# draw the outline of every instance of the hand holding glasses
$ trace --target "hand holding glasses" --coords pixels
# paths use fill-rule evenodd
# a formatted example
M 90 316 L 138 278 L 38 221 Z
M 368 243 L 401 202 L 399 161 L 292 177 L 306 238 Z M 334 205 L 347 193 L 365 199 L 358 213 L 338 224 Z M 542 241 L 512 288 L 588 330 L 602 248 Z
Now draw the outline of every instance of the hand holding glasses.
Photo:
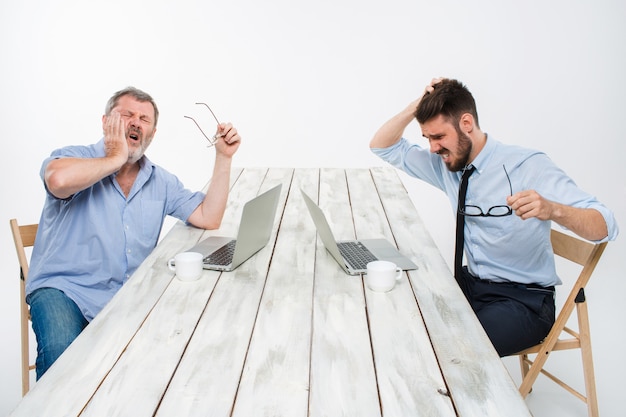
M 192 117 L 184 115 L 184 117 L 192 120 L 196 125 L 201 132 L 204 137 L 206 138 L 209 143 L 208 147 L 214 146 L 218 139 L 224 136 L 223 134 L 218 134 L 217 132 L 221 124 L 210 107 L 206 103 L 198 102 L 197 105 L 204 105 L 210 112 L 217 123 L 217 127 L 216 132 L 212 137 L 207 136 L 207 135 L 200 126 L 196 120 Z
M 458 211 L 461 215 L 473 217 L 502 217 L 507 216 L 512 214 L 512 210 L 510 206 L 506 205 L 499 205 L 493 206 L 488 209 L 485 214 L 479 206 L 471 205 L 466 205 L 463 207 L 459 207 Z M 504 165 L 503 166 L 504 171 L 507 178 L 510 190 L 510 195 L 512 195 L 512 187 L 508 173 Z

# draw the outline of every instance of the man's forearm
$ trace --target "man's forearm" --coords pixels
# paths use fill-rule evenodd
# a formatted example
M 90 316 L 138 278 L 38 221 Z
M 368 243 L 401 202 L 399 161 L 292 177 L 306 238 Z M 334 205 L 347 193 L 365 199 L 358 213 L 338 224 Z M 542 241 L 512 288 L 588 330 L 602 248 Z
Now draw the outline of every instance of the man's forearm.
M 228 157 L 218 156 L 215 163 L 211 180 L 205 197 L 202 203 L 192 214 L 188 220 L 194 226 L 210 230 L 219 228 L 223 217 L 228 199 L 230 184 L 230 175 L 232 158 Z
M 398 142 L 401 138 L 406 128 L 414 119 L 414 113 L 419 101 L 418 99 L 410 104 L 402 111 L 382 125 L 370 142 L 370 148 L 386 148 Z
M 606 222 L 604 218 L 600 212 L 594 209 L 577 208 L 556 203 L 556 205 L 551 217 L 552 220 L 575 233 L 581 237 L 588 240 L 595 241 L 601 240 L 608 236 L 608 230 Z
M 53 160 L 49 162 L 45 170 L 44 179 L 49 192 L 57 198 L 64 199 L 69 197 L 91 186 L 105 177 L 118 171 L 123 164 L 123 160 L 119 158 L 107 157 L 101 158 L 62 158 Z

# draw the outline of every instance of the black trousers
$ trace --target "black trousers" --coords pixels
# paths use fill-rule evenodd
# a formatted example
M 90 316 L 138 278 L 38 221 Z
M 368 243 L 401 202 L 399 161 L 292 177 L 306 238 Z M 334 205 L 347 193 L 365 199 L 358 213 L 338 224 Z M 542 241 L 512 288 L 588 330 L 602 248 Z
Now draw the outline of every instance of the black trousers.
M 500 357 L 508 356 L 539 343 L 546 337 L 555 321 L 555 298 L 554 287 L 545 288 L 540 286 L 511 283 L 497 283 L 480 279 L 470 274 L 464 266 L 460 286 Z

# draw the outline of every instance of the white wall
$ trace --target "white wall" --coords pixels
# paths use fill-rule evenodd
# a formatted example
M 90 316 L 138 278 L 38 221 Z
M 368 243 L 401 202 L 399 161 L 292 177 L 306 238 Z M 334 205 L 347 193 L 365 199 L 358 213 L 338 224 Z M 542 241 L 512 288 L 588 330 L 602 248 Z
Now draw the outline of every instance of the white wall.
M 91 2 L 74 0 L 44 1 L 3 1 L 0 5 L 0 135 L 2 142 L 0 227 L 1 255 L 0 310 L 0 414 L 7 414 L 19 400 L 19 364 L 17 264 L 7 220 L 17 216 L 21 222 L 37 222 L 44 196 L 38 173 L 41 161 L 57 146 L 94 143 L 101 135 L 100 119 L 106 100 L 117 90 L 131 84 L 152 93 L 163 112 L 156 138 L 147 155 L 179 176 L 191 188 L 201 188 L 210 172 L 213 151 L 205 147 L 193 124 L 182 116 L 195 110 L 193 102 L 208 101 L 221 119 L 234 121 L 245 139 L 236 158 L 237 166 L 340 166 L 363 167 L 381 164 L 368 150 L 368 142 L 377 127 L 417 96 L 432 77 L 442 75 L 463 80 L 476 97 L 482 128 L 500 140 L 544 150 L 586 190 L 594 194 L 615 211 L 619 223 L 626 229 L 626 186 L 622 169 L 625 150 L 623 131 L 626 63 L 625 5 L 618 0 L 520 1 L 324 0 L 305 2 L 282 0 L 163 1 L 155 0 Z M 620 257 L 626 252 L 623 236 L 608 247 L 589 292 L 600 409 L 604 416 L 617 415 L 620 408 L 621 378 L 626 368 L 621 350 L 626 286 Z M 453 216 L 443 195 L 410 179 L 406 184 L 448 262 L 453 246 Z M 421 141 L 416 124 L 406 134 Z

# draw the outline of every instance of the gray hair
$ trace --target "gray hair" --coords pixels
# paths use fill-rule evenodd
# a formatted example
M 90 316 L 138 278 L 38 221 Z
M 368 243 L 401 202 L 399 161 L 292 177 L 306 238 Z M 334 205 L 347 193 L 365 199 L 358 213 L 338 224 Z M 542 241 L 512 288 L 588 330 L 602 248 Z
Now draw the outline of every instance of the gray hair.
M 154 111 L 154 124 L 156 128 L 159 114 L 158 108 L 153 98 L 147 93 L 141 90 L 131 86 L 129 86 L 117 92 L 109 99 L 105 108 L 105 115 L 109 116 L 112 109 L 116 107 L 120 98 L 124 96 L 129 95 L 137 100 L 141 102 L 148 102 L 152 104 Z

